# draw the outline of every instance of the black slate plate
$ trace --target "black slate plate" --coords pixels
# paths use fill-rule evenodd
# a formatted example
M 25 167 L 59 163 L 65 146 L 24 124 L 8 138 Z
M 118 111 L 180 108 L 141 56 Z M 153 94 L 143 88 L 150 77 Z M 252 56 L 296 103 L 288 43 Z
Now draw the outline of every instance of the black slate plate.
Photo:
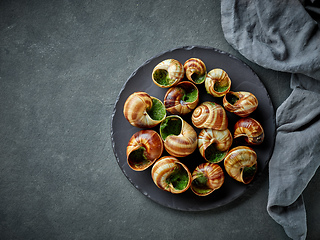
M 251 68 L 238 59 L 231 55 L 216 49 L 208 47 L 192 46 L 187 46 L 171 50 L 154 57 L 147 61 L 132 74 L 122 88 L 115 104 L 112 119 L 111 134 L 113 149 L 118 163 L 121 169 L 130 182 L 142 193 L 149 198 L 162 205 L 173 209 L 189 211 L 199 211 L 212 209 L 226 204 L 236 199 L 244 193 L 248 188 L 254 184 L 267 164 L 273 151 L 275 134 L 275 117 L 273 105 L 267 92 L 263 84 Z M 129 140 L 133 134 L 142 129 L 131 126 L 125 118 L 123 114 L 123 107 L 126 100 L 131 93 L 138 91 L 145 91 L 150 95 L 163 100 L 165 94 L 167 90 L 159 87 L 154 84 L 151 78 L 151 74 L 153 69 L 157 64 L 166 59 L 171 58 L 175 59 L 183 63 L 191 57 L 200 58 L 206 65 L 208 71 L 215 68 L 221 68 L 227 72 L 232 81 L 231 91 L 248 91 L 254 94 L 259 101 L 259 105 L 256 111 L 249 116 L 261 122 L 265 132 L 265 140 L 261 145 L 252 147 L 257 152 L 258 160 L 258 169 L 254 180 L 250 184 L 245 185 L 234 180 L 225 172 L 225 181 L 222 187 L 206 197 L 201 197 L 197 196 L 189 189 L 185 192 L 181 194 L 172 194 L 159 189 L 155 185 L 151 177 L 151 167 L 143 172 L 135 172 L 128 165 L 126 161 L 126 147 Z M 191 173 L 199 163 L 205 162 L 197 150 L 192 155 L 179 159 L 187 165 Z M 215 98 L 205 92 L 204 84 L 198 86 L 200 93 L 200 102 L 207 101 L 214 101 L 222 106 L 222 98 Z M 233 133 L 233 127 L 236 121 L 240 118 L 231 113 L 227 112 L 229 123 L 229 130 Z M 191 124 L 190 114 L 183 118 Z M 223 162 L 219 164 L 224 170 Z M 155 130 L 159 130 L 157 126 Z M 199 133 L 199 129 L 195 130 Z

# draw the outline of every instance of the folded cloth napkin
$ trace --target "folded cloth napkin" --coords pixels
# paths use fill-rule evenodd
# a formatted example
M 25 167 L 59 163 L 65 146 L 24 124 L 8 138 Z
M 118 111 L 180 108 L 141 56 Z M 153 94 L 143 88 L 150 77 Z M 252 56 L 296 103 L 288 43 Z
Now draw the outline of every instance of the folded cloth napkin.
M 221 23 L 225 38 L 233 47 L 249 60 L 269 69 L 292 73 L 291 80 L 292 93 L 278 108 L 276 114 L 277 131 L 274 151 L 269 163 L 269 191 L 267 209 L 270 216 L 277 222 L 282 225 L 287 235 L 293 239 L 306 239 L 307 233 L 306 212 L 302 193 L 320 165 L 320 106 L 318 102 L 320 98 L 320 33 L 319 24 L 320 14 L 319 1 L 277 0 L 264 1 L 246 0 L 221 0 Z

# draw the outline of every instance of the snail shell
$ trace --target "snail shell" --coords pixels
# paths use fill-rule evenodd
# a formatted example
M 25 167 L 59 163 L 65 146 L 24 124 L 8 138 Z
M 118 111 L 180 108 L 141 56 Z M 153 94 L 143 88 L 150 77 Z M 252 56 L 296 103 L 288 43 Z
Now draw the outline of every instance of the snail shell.
M 193 111 L 191 119 L 194 126 L 198 128 L 211 128 L 217 130 L 223 130 L 227 129 L 228 125 L 228 119 L 225 111 L 223 107 L 220 105 L 216 103 L 212 102 L 204 102 L 201 104 Z
M 184 63 L 184 67 L 187 79 L 191 81 L 196 84 L 200 84 L 204 82 L 207 74 L 206 67 L 203 61 L 197 58 L 190 58 Z
M 197 87 L 191 82 L 187 81 L 183 81 L 172 87 L 167 91 L 165 96 L 164 98 L 164 102 L 166 109 L 166 110 L 172 114 L 184 115 L 190 112 L 198 105 L 199 101 L 199 92 Z
M 166 112 L 164 104 L 158 99 L 154 97 L 152 97 L 148 94 L 144 92 L 135 92 L 128 97 L 124 105 L 123 113 L 125 117 L 129 122 L 133 126 L 141 128 L 151 128 L 159 124 L 166 116 Z
M 146 169 L 150 166 L 159 158 L 160 158 L 163 152 L 163 142 L 160 136 L 156 131 L 152 130 L 141 130 L 133 135 L 130 139 L 128 143 L 126 152 L 128 165 L 135 171 L 141 171 Z
M 190 187 L 191 183 L 191 174 L 187 167 L 181 162 L 176 158 L 172 156 L 164 156 L 156 161 L 152 168 L 151 173 L 152 178 L 157 187 L 161 189 L 172 193 L 177 194 L 184 192 Z
M 223 185 L 224 181 L 224 173 L 222 169 L 218 164 L 210 163 L 203 163 L 196 167 L 192 174 L 191 190 L 197 195 L 200 196 L 206 196 L 218 189 Z
M 207 128 L 209 129 L 202 129 L 198 137 L 198 145 L 200 153 L 208 162 L 217 163 L 222 161 L 223 160 L 232 144 L 232 135 L 229 129 L 221 130 L 215 130 L 211 129 Z
M 227 173 L 234 179 L 245 184 L 247 184 L 251 182 L 254 177 L 257 170 L 257 155 L 254 150 L 249 147 L 245 146 L 239 146 L 230 150 L 226 157 L 224 161 L 224 166 Z
M 184 157 L 193 153 L 197 146 L 197 134 L 193 127 L 184 120 L 178 115 L 172 115 L 167 117 L 161 122 L 160 127 L 160 135 L 164 142 L 164 146 L 167 152 L 171 155 L 177 157 Z
M 248 118 L 243 118 L 237 121 L 235 125 L 234 126 L 234 139 L 239 138 L 244 138 L 247 144 L 254 145 L 258 145 L 262 143 L 264 139 L 264 132 L 263 128 L 260 123 L 256 120 L 252 118 L 246 117 Z
M 215 97 L 220 97 L 224 96 L 227 92 L 229 92 L 231 85 L 231 80 L 228 75 L 224 70 L 220 69 L 216 68 L 218 69 L 214 69 L 209 72 L 208 73 L 205 80 L 205 85 L 206 91 L 210 94 Z
M 258 102 L 257 98 L 252 94 L 253 93 L 240 91 L 241 92 L 234 92 L 230 91 L 224 96 L 223 101 L 223 105 L 226 110 L 235 114 L 241 117 L 246 117 L 254 111 L 258 106 Z
M 154 67 L 152 74 L 152 79 L 154 83 L 158 86 L 162 88 L 168 88 L 176 84 L 184 78 L 184 68 L 182 64 L 177 60 L 173 59 L 166 59 Z

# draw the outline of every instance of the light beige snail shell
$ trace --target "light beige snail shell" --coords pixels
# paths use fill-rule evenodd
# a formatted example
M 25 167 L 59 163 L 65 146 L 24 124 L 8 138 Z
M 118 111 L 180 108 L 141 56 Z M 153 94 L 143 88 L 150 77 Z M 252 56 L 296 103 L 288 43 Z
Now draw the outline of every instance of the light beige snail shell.
M 138 171 L 142 171 L 146 169 L 152 165 L 157 159 L 161 157 L 164 148 L 163 146 L 163 142 L 160 136 L 157 132 L 153 130 L 148 129 L 146 130 L 141 130 L 135 133 L 130 139 L 128 143 L 126 152 L 127 158 L 127 162 L 131 169 Z
M 173 59 L 166 59 L 155 66 L 152 73 L 152 79 L 154 83 L 158 86 L 162 88 L 168 88 L 175 85 L 179 82 L 184 78 L 184 68 L 182 64 L 177 60 Z
M 184 157 L 189 155 L 194 152 L 197 147 L 197 134 L 193 127 L 178 115 L 171 115 L 166 117 L 166 119 L 161 122 L 160 127 L 160 135 L 164 142 L 164 146 L 166 151 L 171 155 L 175 157 Z
M 202 129 L 198 137 L 198 143 L 199 151 L 202 157 L 204 157 L 206 161 L 214 163 L 218 163 L 222 161 L 223 160 L 232 144 L 233 140 L 232 135 L 229 129 L 221 130 L 216 130 L 208 128 L 206 129 Z
M 165 95 L 164 100 L 164 104 L 166 108 L 167 111 L 172 114 L 183 115 L 184 115 L 190 112 L 198 105 L 199 101 L 199 93 L 198 88 L 191 82 L 187 81 L 183 81 L 174 86 L 170 88 L 169 88 Z
M 206 70 L 206 66 L 202 60 L 198 58 L 190 58 L 184 63 L 184 67 L 187 79 L 196 84 L 202 84 L 205 80 L 207 72 Z
M 192 174 L 192 180 L 190 188 L 196 195 L 201 196 L 206 196 L 210 194 L 214 191 L 218 189 L 223 185 L 224 181 L 224 173 L 222 169 L 218 164 L 212 163 L 202 163 L 196 167 Z
M 191 174 L 188 168 L 181 162 L 176 158 L 172 156 L 164 156 L 157 160 L 154 164 L 151 171 L 151 175 L 153 180 L 157 187 L 162 190 L 170 192 L 174 194 L 184 193 L 191 185 Z
M 247 144 L 252 145 L 257 145 L 261 144 L 264 140 L 265 134 L 264 135 L 264 130 L 261 124 L 256 120 L 252 118 L 246 117 L 247 118 L 242 118 L 235 123 L 234 128 L 234 139 L 240 138 L 239 139 L 243 138 Z
M 224 96 L 227 92 L 229 92 L 231 85 L 231 80 L 228 75 L 224 70 L 218 68 L 210 71 L 208 73 L 205 80 L 205 86 L 207 93 L 208 93 L 215 97 L 220 97 Z
M 194 126 L 201 129 L 204 128 L 211 128 L 217 130 L 223 130 L 227 129 L 228 125 L 228 119 L 225 111 L 223 107 L 220 105 L 216 103 L 207 101 L 202 103 L 197 107 L 193 111 L 191 119 Z
M 150 128 L 154 127 L 160 123 L 166 116 L 166 112 L 164 104 L 160 100 L 156 98 L 151 96 L 145 92 L 135 92 L 129 96 L 124 104 L 123 113 L 125 117 L 131 125 L 141 128 Z
M 258 101 L 257 99 L 252 93 L 248 92 L 241 91 L 237 92 L 230 91 L 224 96 L 223 101 L 223 105 L 226 110 L 235 114 L 241 117 L 245 117 L 249 116 L 252 112 L 256 110 L 258 106 Z
M 253 179 L 256 173 L 257 169 L 257 155 L 255 151 L 251 148 L 246 146 L 239 146 L 230 150 L 226 157 L 224 161 L 224 166 L 227 173 L 234 179 L 245 184 L 246 184 L 250 183 Z

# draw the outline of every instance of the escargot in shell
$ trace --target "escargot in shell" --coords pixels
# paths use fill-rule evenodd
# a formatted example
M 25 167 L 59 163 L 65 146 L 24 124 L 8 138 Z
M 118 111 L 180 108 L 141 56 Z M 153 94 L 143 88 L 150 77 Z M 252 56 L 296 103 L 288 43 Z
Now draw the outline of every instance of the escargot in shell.
M 258 101 L 257 99 L 252 93 L 248 92 L 241 91 L 237 92 L 230 91 L 224 96 L 223 101 L 223 105 L 226 110 L 235 114 L 241 117 L 245 117 L 249 116 L 252 112 L 256 110 L 258 106 Z
M 209 128 L 205 129 L 202 129 L 198 137 L 198 145 L 200 154 L 204 157 L 206 161 L 210 162 L 215 163 L 221 162 L 223 160 L 232 144 L 232 135 L 229 129 L 221 130 L 216 130 Z
M 183 81 L 174 86 L 170 88 L 169 88 L 165 95 L 164 99 L 164 103 L 167 111 L 171 113 L 172 114 L 184 115 L 190 112 L 198 105 L 199 99 L 199 93 L 198 88 L 191 82 L 187 81 Z
M 160 158 L 163 152 L 163 142 L 160 136 L 157 132 L 153 130 L 148 129 L 146 130 L 141 130 L 135 133 L 130 139 L 128 143 L 126 152 L 127 158 L 127 162 L 130 167 L 131 168 L 136 171 L 142 171 L 146 169 L 152 165 L 158 158 Z
M 155 66 L 152 73 L 152 79 L 154 83 L 158 86 L 162 88 L 168 88 L 176 84 L 181 81 L 184 77 L 184 68 L 182 64 L 177 60 L 173 59 L 166 59 Z
M 214 102 L 207 101 L 202 103 L 197 107 L 193 111 L 191 119 L 194 126 L 201 129 L 204 128 L 211 128 L 217 130 L 223 130 L 227 129 L 228 125 L 228 119 L 225 111 L 223 107 L 220 105 Z
M 166 116 L 166 112 L 164 104 L 160 100 L 156 98 L 151 96 L 145 92 L 135 92 L 129 96 L 126 101 L 124 105 L 123 112 L 125 117 L 131 125 L 141 128 L 150 128 L 154 127 L 160 123 Z
M 177 194 L 184 192 L 190 187 L 191 183 L 191 174 L 188 168 L 181 162 L 176 158 L 172 156 L 164 156 L 157 160 L 154 164 L 151 171 L 151 175 L 153 180 L 157 187 L 161 189 L 172 193 Z
M 222 169 L 218 164 L 212 163 L 202 163 L 196 167 L 192 174 L 191 190 L 197 195 L 200 196 L 206 196 L 210 194 L 214 191 L 218 189 L 223 185 L 224 181 L 224 173 Z
M 225 169 L 228 174 L 234 179 L 245 184 L 246 184 L 250 183 L 253 179 L 257 170 L 257 155 L 255 151 L 251 148 L 246 146 L 239 146 L 230 150 L 226 157 L 225 156 L 224 165 Z
M 205 80 L 205 86 L 207 93 L 208 93 L 215 97 L 220 97 L 224 96 L 227 92 L 229 92 L 231 85 L 231 80 L 228 75 L 224 70 L 218 68 L 210 71 L 208 73 Z
M 184 157 L 189 155 L 194 152 L 197 147 L 197 133 L 190 124 L 186 122 L 183 118 L 178 115 L 170 115 L 163 120 L 160 125 L 160 135 L 164 142 L 164 146 L 167 152 L 171 155 L 175 157 Z
M 189 58 L 184 64 L 185 73 L 188 80 L 189 80 L 196 84 L 200 84 L 204 82 L 206 77 L 207 72 L 206 70 L 206 66 L 202 60 L 198 58 Z
M 234 128 L 234 139 L 236 139 L 239 143 L 243 138 L 247 144 L 252 145 L 257 145 L 261 144 L 264 140 L 264 130 L 261 124 L 256 120 L 252 118 L 246 117 L 247 118 L 242 118 L 235 123 Z

